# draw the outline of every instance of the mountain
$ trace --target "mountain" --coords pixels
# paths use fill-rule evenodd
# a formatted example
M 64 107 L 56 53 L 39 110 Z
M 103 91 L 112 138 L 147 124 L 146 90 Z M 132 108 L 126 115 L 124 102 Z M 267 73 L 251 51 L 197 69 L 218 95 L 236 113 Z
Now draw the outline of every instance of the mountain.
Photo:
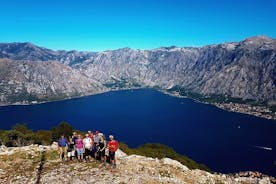
M 18 103 L 19 102 L 23 103 L 46 101 L 55 100 L 98 93 L 106 90 L 106 88 L 97 82 L 89 78 L 82 74 L 77 70 L 73 69 L 68 66 L 63 65 L 62 63 L 49 61 L 49 62 L 21 61 L 12 60 L 6 59 L 0 59 L 0 71 L 1 69 L 0 78 L 0 99 L 2 104 Z
M 1 103 L 15 103 L 14 96 L 18 101 L 27 100 L 22 94 L 19 99 L 14 91 L 16 88 L 18 93 L 34 96 L 40 100 L 48 100 L 52 97 L 56 97 L 60 96 L 60 98 L 97 93 L 113 89 L 117 89 L 137 87 L 154 87 L 162 90 L 179 89 L 189 92 L 204 95 L 219 95 L 246 100 L 252 100 L 258 103 L 276 104 L 276 39 L 270 38 L 262 36 L 248 38 L 239 42 L 232 42 L 195 48 L 191 47 L 163 47 L 151 50 L 137 50 L 128 48 L 99 52 L 56 51 L 36 46 L 30 43 L 4 43 L 0 44 L 0 58 L 8 58 L 1 61 Z M 29 71 L 34 75 L 30 79 L 22 74 L 22 73 Z M 68 77 L 75 80 L 71 85 L 67 80 Z M 30 66 L 23 72 L 22 64 Z M 33 86 L 32 90 L 25 90 L 29 85 Z M 50 81 L 55 80 L 51 88 Z M 41 74 L 45 74 L 43 77 L 34 73 Z M 19 89 L 14 86 L 23 86 Z M 52 89 L 58 89 L 58 93 Z M 39 90 L 35 89 L 39 86 Z
M 95 53 L 91 52 L 87 52 L 69 51 L 54 51 L 46 48 L 40 47 L 28 42 L 24 42 L 26 43 L 0 43 L 0 58 L 6 58 L 14 60 L 20 60 L 41 61 L 59 61 L 66 64 L 70 64 L 78 62 L 81 62 L 89 58 Z

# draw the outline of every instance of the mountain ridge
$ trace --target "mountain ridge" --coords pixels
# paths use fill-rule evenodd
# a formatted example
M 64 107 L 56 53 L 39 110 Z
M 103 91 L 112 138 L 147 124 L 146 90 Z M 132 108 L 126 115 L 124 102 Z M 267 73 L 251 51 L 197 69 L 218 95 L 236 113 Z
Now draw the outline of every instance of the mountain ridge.
M 58 77 L 67 88 L 80 88 L 76 82 L 74 86 L 70 86 L 62 76 L 62 68 L 69 68 L 72 70 L 71 75 L 78 75 L 79 82 L 89 80 L 93 81 L 91 85 L 90 93 L 82 91 L 77 95 L 82 96 L 96 92 L 107 91 L 117 89 L 126 89 L 136 87 L 142 87 L 157 88 L 161 90 L 173 89 L 176 87 L 180 87 L 182 91 L 204 95 L 220 95 L 225 97 L 238 98 L 242 100 L 252 100 L 259 104 L 276 104 L 276 39 L 263 36 L 254 36 L 238 42 L 229 42 L 198 47 L 178 47 L 174 46 L 157 48 L 152 50 L 143 50 L 127 48 L 122 48 L 115 50 L 109 50 L 101 52 L 57 51 L 37 46 L 29 42 L 21 43 L 0 43 L 0 59 L 8 59 L 12 62 L 17 63 L 23 60 L 27 66 L 36 61 L 38 65 L 42 65 L 37 72 L 42 74 L 46 82 L 48 77 L 43 70 L 44 62 L 58 62 L 59 70 L 53 70 L 53 75 Z M 0 75 L 0 86 L 16 96 L 12 83 L 16 83 L 16 73 L 21 72 L 16 66 L 10 72 L 10 78 Z M 21 103 L 13 100 L 2 90 L 0 94 L 1 104 L 6 104 Z M 28 101 L 23 97 L 28 95 L 39 96 L 39 90 L 35 95 L 30 92 L 26 93 L 21 90 L 22 101 Z M 24 86 L 28 83 L 26 78 L 20 78 L 21 82 L 19 86 Z M 0 67 L 1 71 L 9 70 L 6 65 L 2 64 Z M 36 74 L 30 82 L 39 83 Z M 49 90 L 55 96 L 59 96 L 53 90 Z M 73 95 L 67 94 L 65 96 L 70 98 Z M 39 88 L 43 89 L 42 82 Z M 59 84 L 54 84 L 57 89 Z M 49 86 L 49 82 L 43 85 Z M 37 99 L 46 101 L 49 99 Z M 92 85 L 93 82 L 98 85 Z
M 97 53 L 101 52 L 118 50 L 123 49 L 139 50 L 143 51 L 148 50 L 155 50 L 163 48 L 200 48 L 208 46 L 219 45 L 231 43 L 235 43 L 244 41 L 257 40 L 275 40 L 275 38 L 264 35 L 254 35 L 256 36 L 251 36 L 244 39 L 240 41 L 228 41 L 221 43 L 212 44 L 208 44 L 201 46 L 178 46 L 174 45 L 166 46 L 162 46 L 154 48 L 148 49 L 143 49 L 127 47 L 123 47 L 115 49 L 105 49 L 100 51 L 86 50 L 82 50 L 70 49 L 66 50 L 62 49 L 52 49 L 30 42 L 16 42 L 18 41 L 10 42 L 1 42 L 0 44 L 0 48 L 1 46 L 2 45 L 8 45 L 19 44 L 28 45 L 36 47 L 43 49 L 47 49 L 56 52 L 62 51 L 63 52 L 73 52 L 71 51 L 84 52 L 82 53 L 89 52 Z

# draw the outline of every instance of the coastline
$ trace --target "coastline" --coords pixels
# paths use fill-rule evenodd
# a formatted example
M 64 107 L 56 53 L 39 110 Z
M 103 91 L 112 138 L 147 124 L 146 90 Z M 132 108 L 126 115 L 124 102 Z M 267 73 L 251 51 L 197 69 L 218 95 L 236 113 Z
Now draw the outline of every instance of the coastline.
M 244 114 L 250 115 L 261 118 L 272 120 L 276 121 L 276 112 L 274 112 L 274 113 L 267 108 L 266 107 L 256 106 L 246 104 L 234 103 L 233 102 L 227 103 L 211 103 L 202 101 L 185 96 L 183 96 L 176 92 L 172 93 L 168 92 L 164 90 L 160 90 L 161 92 L 170 96 L 176 97 L 179 98 L 186 98 L 194 100 L 196 102 L 211 105 L 223 110 L 230 112 L 234 112 Z
M 202 101 L 189 97 L 180 95 L 180 93 L 176 92 L 169 92 L 163 89 L 158 89 L 146 87 L 135 87 L 137 88 L 132 88 L 112 89 L 94 93 L 90 93 L 79 96 L 68 97 L 68 98 L 53 100 L 36 102 L 21 102 L 10 104 L 0 104 L 0 107 L 19 106 L 39 105 L 40 104 L 55 102 L 67 100 L 77 99 L 79 98 L 91 96 L 98 95 L 110 92 L 119 91 L 135 90 L 140 89 L 151 89 L 159 91 L 164 94 L 174 97 L 181 98 L 186 98 L 194 100 L 196 102 L 211 105 L 229 112 L 233 112 L 250 115 L 257 117 L 276 121 L 276 112 L 274 112 L 270 111 L 267 107 L 255 106 L 247 104 L 233 103 L 234 102 L 226 103 L 211 103 Z

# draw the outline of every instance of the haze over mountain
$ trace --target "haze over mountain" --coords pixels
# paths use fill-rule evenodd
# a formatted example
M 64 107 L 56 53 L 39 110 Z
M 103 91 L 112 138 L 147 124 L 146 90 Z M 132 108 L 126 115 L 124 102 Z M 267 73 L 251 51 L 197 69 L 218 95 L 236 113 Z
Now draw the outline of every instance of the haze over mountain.
M 1 104 L 9 104 L 26 101 L 25 103 L 32 101 L 46 101 L 98 93 L 115 89 L 138 87 L 155 87 L 161 89 L 169 89 L 175 87 L 180 87 L 188 91 L 204 95 L 215 94 L 245 99 L 251 99 L 260 102 L 264 102 L 272 104 L 276 102 L 276 39 L 270 38 L 263 36 L 259 36 L 246 39 L 240 42 L 232 42 L 215 45 L 210 45 L 198 48 L 192 47 L 163 47 L 152 50 L 137 50 L 128 48 L 99 52 L 60 51 L 56 51 L 36 46 L 30 43 L 0 43 L 0 68 L 1 72 L 0 77 L 0 96 Z

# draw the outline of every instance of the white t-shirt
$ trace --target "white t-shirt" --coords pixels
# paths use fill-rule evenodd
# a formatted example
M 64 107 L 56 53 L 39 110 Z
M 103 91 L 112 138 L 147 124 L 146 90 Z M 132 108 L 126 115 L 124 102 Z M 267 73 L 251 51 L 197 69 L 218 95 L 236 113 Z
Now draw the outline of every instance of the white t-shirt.
M 91 149 L 92 148 L 91 143 L 92 143 L 92 139 L 88 137 L 87 139 L 87 137 L 83 139 L 84 147 L 87 149 Z

